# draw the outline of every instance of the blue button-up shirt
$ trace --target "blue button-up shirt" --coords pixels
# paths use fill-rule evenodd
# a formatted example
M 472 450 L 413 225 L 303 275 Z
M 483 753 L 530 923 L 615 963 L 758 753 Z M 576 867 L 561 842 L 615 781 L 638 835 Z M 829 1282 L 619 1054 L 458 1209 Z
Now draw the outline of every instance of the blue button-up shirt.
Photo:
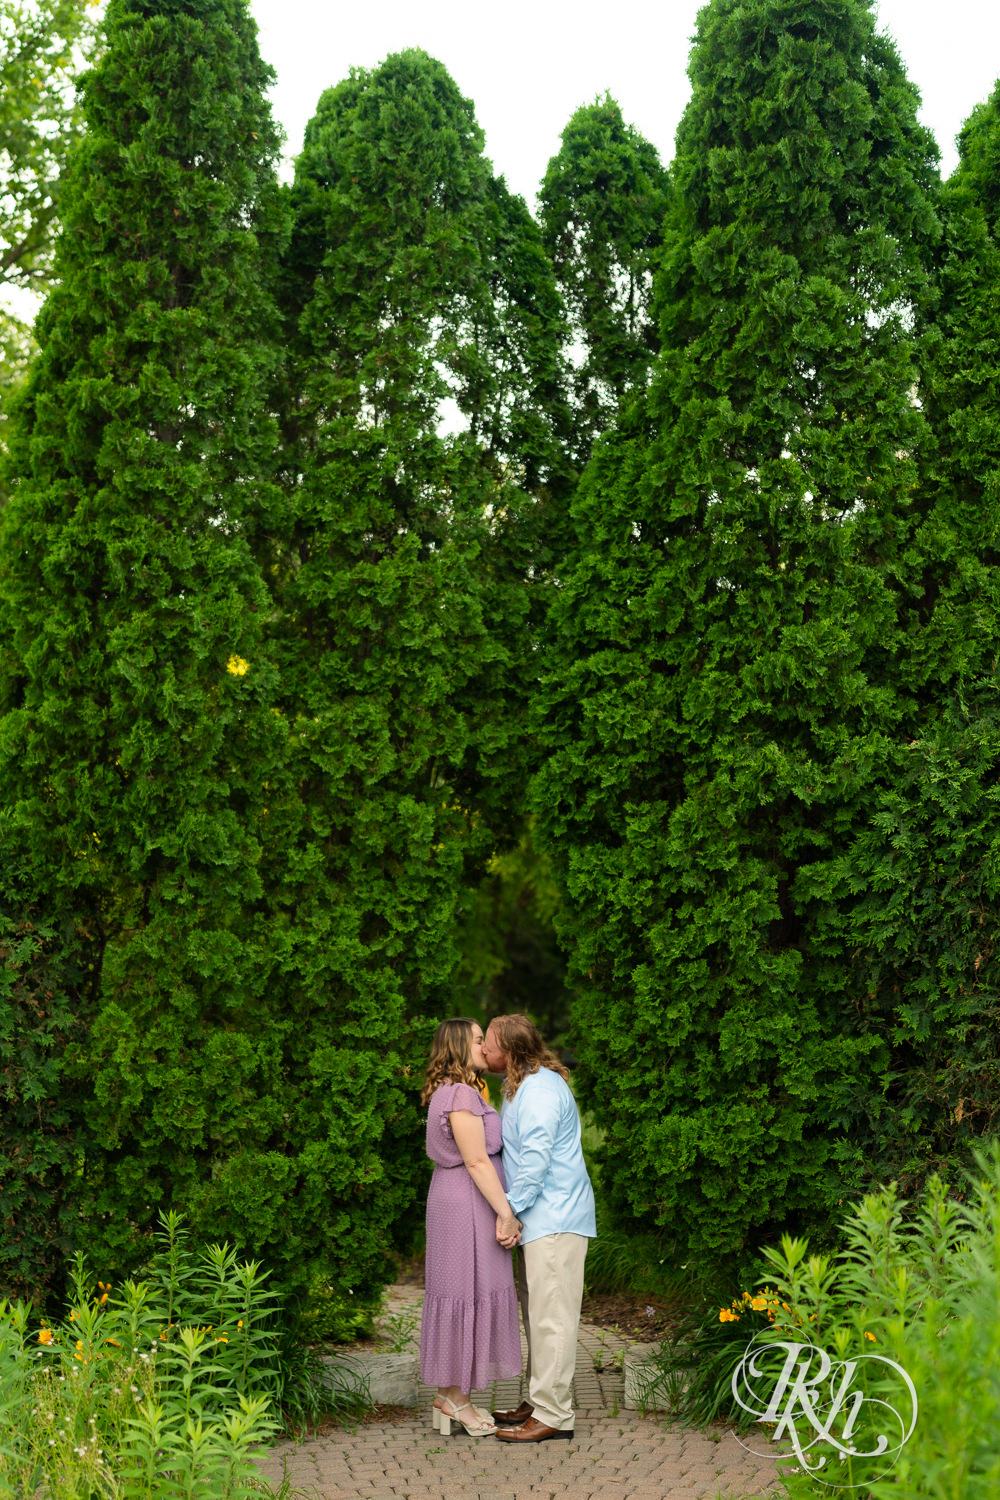
M 589 1237 L 596 1236 L 595 1199 L 582 1152 L 580 1114 L 568 1084 L 551 1069 L 541 1068 L 525 1077 L 512 1100 L 502 1106 L 503 1162 L 509 1203 L 522 1224 L 521 1242 L 526 1243 L 550 1234 L 567 1232 Z

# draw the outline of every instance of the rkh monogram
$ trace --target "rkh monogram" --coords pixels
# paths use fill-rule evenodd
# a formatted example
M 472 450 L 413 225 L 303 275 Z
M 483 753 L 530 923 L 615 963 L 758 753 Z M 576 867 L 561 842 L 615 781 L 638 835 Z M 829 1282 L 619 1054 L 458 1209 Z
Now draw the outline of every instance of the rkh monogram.
M 853 1475 L 855 1460 L 880 1460 L 880 1474 L 887 1472 L 915 1428 L 918 1411 L 917 1393 L 908 1374 L 900 1365 L 882 1355 L 868 1354 L 837 1362 L 812 1343 L 753 1340 L 732 1375 L 731 1386 L 737 1405 L 762 1423 L 775 1424 L 772 1440 L 790 1439 L 799 1464 L 819 1482 L 849 1489 L 873 1482 L 877 1476 L 867 1471 L 863 1478 L 827 1480 L 817 1474 L 827 1463 L 828 1453 L 808 1456 L 822 1444 L 850 1462 Z M 902 1384 L 902 1412 L 885 1398 Z M 775 1378 L 777 1360 L 784 1360 Z M 878 1394 L 871 1393 L 877 1376 Z

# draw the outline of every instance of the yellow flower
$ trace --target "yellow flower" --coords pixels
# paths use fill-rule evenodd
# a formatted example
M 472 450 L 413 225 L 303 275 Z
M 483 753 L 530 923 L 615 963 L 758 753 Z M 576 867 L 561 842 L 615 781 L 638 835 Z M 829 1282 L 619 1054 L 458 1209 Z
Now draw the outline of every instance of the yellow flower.
M 877 1342 L 875 1335 L 868 1331 L 864 1331 L 864 1338 L 873 1342 Z
M 227 662 L 227 671 L 232 675 L 239 676 L 246 675 L 249 669 L 249 662 L 245 659 L 234 654 L 230 656 Z
M 38 1343 L 45 1345 L 51 1345 L 54 1341 L 54 1337 L 50 1328 L 43 1327 L 38 1334 Z
M 238 1329 L 243 1327 L 243 1320 L 239 1320 L 237 1325 Z
M 740 1321 L 739 1315 L 729 1309 L 724 1308 L 719 1311 L 719 1322 Z
M 766 1297 L 758 1295 L 751 1298 L 750 1305 L 753 1310 L 762 1311 L 767 1307 L 767 1301 Z

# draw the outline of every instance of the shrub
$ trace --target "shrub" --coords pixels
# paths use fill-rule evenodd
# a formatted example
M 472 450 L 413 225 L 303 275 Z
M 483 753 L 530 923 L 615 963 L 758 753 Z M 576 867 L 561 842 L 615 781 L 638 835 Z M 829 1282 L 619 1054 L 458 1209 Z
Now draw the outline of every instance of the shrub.
M 310 1287 L 301 1304 L 299 1316 L 299 1331 L 305 1339 L 335 1343 L 349 1343 L 370 1337 L 373 1330 L 373 1318 L 380 1300 L 355 1294 L 350 1287 L 342 1291 L 330 1280 L 323 1280 Z
M 539 193 L 540 220 L 545 243 L 571 318 L 571 336 L 578 357 L 572 378 L 574 405 L 573 457 L 583 467 L 597 435 L 613 424 L 627 395 L 644 385 L 658 340 L 651 305 L 653 270 L 660 248 L 669 179 L 655 147 L 623 119 L 618 103 L 607 94 L 576 110 L 562 134 L 559 152 L 549 161 Z
M 1000 1492 L 1000 1451 L 996 1442 L 997 1374 L 1000 1364 L 1000 1198 L 1000 1144 L 978 1153 L 971 1191 L 963 1203 L 949 1198 L 940 1180 L 933 1177 L 915 1211 L 890 1189 L 865 1199 L 845 1223 L 846 1247 L 835 1256 L 807 1257 L 802 1241 L 786 1240 L 766 1257 L 796 1318 L 813 1329 L 812 1340 L 843 1358 L 847 1348 L 882 1352 L 903 1367 L 916 1387 L 919 1408 L 915 1429 L 888 1474 L 865 1487 L 870 1466 L 830 1461 L 823 1472 L 824 1482 L 855 1482 L 860 1500 L 991 1500 Z M 805 1475 L 790 1473 L 784 1478 L 789 1495 L 798 1500 L 816 1493 Z
M 646 1372 L 637 1376 L 640 1404 L 680 1417 L 693 1425 L 704 1426 L 725 1419 L 741 1431 L 749 1427 L 751 1418 L 733 1402 L 732 1374 L 752 1337 L 771 1328 L 776 1297 L 770 1287 L 760 1296 L 745 1291 L 732 1297 L 715 1287 L 704 1285 L 693 1289 L 687 1305 L 676 1322 L 670 1338 L 664 1342 Z
M 74 1214 L 77 1179 L 87 1137 L 80 1085 L 66 1075 L 64 1061 L 66 1044 L 77 1042 L 85 1032 L 86 1015 L 77 945 L 53 928 L 37 922 L 33 912 L 13 888 L 12 871 L 18 860 L 6 840 L 7 819 L 0 815 L 0 1060 L 0 1294 L 38 1300 L 49 1290 L 64 1291 L 66 1267 L 78 1221 Z
M 837 1140 L 867 1134 L 869 1105 L 889 1069 L 891 1017 L 872 1022 L 864 971 L 851 967 L 845 861 L 871 814 L 909 707 L 898 666 L 915 459 L 925 427 L 916 403 L 911 308 L 927 280 L 922 258 L 935 229 L 932 143 L 916 121 L 916 100 L 892 44 L 878 33 L 868 0 L 715 0 L 701 8 L 691 62 L 692 96 L 679 129 L 654 297 L 661 340 L 645 399 L 597 443 L 573 506 L 577 545 L 560 570 L 537 716 L 547 760 L 533 785 L 536 822 L 566 895 L 557 920 L 570 954 L 581 1095 L 606 1131 L 605 1154 L 616 1213 L 676 1235 L 681 1258 L 745 1256 L 791 1223 L 802 1233 L 829 1226 L 846 1189 Z M 853 1160 L 848 1192 L 866 1186 L 864 1162 Z
M 65 1318 L 39 1317 L 27 1303 L 0 1301 L 0 1410 L 4 1418 L 4 1438 L 0 1450 L 0 1494 L 92 1495 L 134 1500 L 198 1495 L 198 1500 L 219 1500 L 257 1488 L 250 1451 L 278 1431 L 275 1397 L 279 1392 L 274 1298 L 258 1265 L 239 1261 L 227 1246 L 212 1246 L 200 1255 L 190 1253 L 177 1215 L 163 1220 L 162 1244 L 143 1282 L 127 1282 L 117 1290 L 99 1280 L 94 1291 L 82 1255 L 74 1263 L 72 1299 Z
M 662 1352 L 646 1392 L 647 1401 L 698 1424 L 729 1416 L 744 1430 L 751 1421 L 733 1400 L 733 1376 L 752 1339 L 765 1346 L 781 1340 L 812 1343 L 835 1361 L 858 1360 L 853 1388 L 900 1411 L 903 1381 L 880 1361 L 886 1357 L 905 1371 L 916 1389 L 918 1407 L 915 1428 L 897 1457 L 890 1450 L 879 1474 L 872 1460 L 838 1454 L 834 1447 L 815 1442 L 808 1461 L 825 1460 L 819 1474 L 824 1486 L 851 1485 L 859 1500 L 993 1500 L 1000 1484 L 1000 1465 L 995 1432 L 1000 1341 L 1000 1143 L 977 1156 L 977 1172 L 966 1202 L 951 1199 L 940 1179 L 932 1177 L 919 1204 L 906 1204 L 892 1187 L 864 1199 L 844 1221 L 842 1247 L 836 1252 L 811 1254 L 805 1239 L 789 1236 L 762 1252 L 769 1284 L 760 1292 L 742 1292 L 726 1305 L 703 1306 L 696 1318 Z M 859 1451 L 866 1449 L 865 1431 L 900 1436 L 889 1409 L 865 1407 L 850 1438 Z M 791 1459 L 783 1469 L 783 1481 L 792 1500 L 814 1500 L 817 1480 Z M 776 1353 L 754 1393 L 766 1400 L 785 1356 Z M 843 1429 L 850 1404 L 833 1424 L 833 1436 L 849 1440 Z

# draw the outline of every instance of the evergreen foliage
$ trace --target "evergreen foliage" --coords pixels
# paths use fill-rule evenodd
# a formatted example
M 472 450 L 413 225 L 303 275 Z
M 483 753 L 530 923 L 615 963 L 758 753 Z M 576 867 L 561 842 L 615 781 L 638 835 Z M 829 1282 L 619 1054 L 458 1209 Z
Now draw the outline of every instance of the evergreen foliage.
M 575 112 L 562 136 L 560 152 L 550 160 L 539 196 L 542 233 L 570 314 L 572 337 L 582 346 L 583 360 L 574 374 L 575 418 L 574 458 L 582 467 L 597 435 L 612 424 L 628 392 L 644 386 L 658 342 L 651 306 L 652 281 L 667 203 L 668 179 L 655 147 L 624 121 L 618 104 L 608 94 Z
M 283 280 L 288 350 L 284 403 L 286 437 L 284 497 L 262 555 L 273 586 L 285 767 L 268 805 L 272 835 L 261 868 L 273 921 L 273 992 L 287 1021 L 297 1066 L 311 1071 L 317 1170 L 337 1205 L 334 1221 L 356 1292 L 379 1273 L 386 1244 L 421 1192 L 422 1139 L 416 1089 L 431 1029 L 451 1003 L 456 903 L 490 851 L 494 826 L 514 794 L 524 691 L 517 643 L 526 636 L 530 610 L 523 585 L 536 508 L 557 485 L 561 454 L 550 409 L 561 393 L 559 301 L 538 235 L 524 208 L 491 173 L 471 107 L 438 62 L 408 51 L 325 92 L 309 125 L 291 194 L 294 224 Z
M 15 409 L 0 557 L 0 1291 L 55 1292 L 80 1228 L 103 1275 L 133 1268 L 148 1250 L 158 1209 L 183 1207 L 199 1237 L 233 1240 L 315 1301 L 367 1300 L 418 1218 L 423 1156 L 417 1086 L 430 1032 L 444 1012 L 527 1008 L 556 1031 L 571 994 L 583 1096 L 603 1130 L 608 1200 L 621 1225 L 671 1233 L 684 1256 L 743 1255 L 779 1227 L 825 1228 L 840 1200 L 875 1179 L 953 1169 L 997 1114 L 997 667 L 1000 444 L 996 431 L 1000 90 L 966 124 L 957 173 L 941 190 L 913 91 L 867 0 L 710 0 L 702 12 L 672 176 L 608 96 L 575 113 L 544 179 L 541 227 L 490 168 L 472 109 L 438 61 L 410 50 L 322 95 L 290 190 L 278 189 L 267 83 L 245 0 L 110 0 L 102 53 L 84 86 L 85 126 L 56 200 L 50 169 L 76 116 L 38 138 L 37 199 L 4 200 L 26 225 L 16 274 L 44 279 L 54 212 L 64 223 L 36 362 Z M 81 21 L 77 0 L 40 0 L 46 68 Z M 545 931 L 554 915 L 570 962 L 568 979 Z
M 570 1023 L 572 998 L 566 986 L 566 962 L 557 942 L 554 923 L 562 898 L 552 875 L 550 860 L 535 849 L 530 823 L 516 846 L 493 854 L 479 887 L 465 894 L 459 910 L 460 922 L 457 938 L 459 957 L 453 976 L 452 1012 L 459 1013 L 462 1007 L 486 1023 L 500 1013 L 522 1012 L 534 1019 L 549 1041 L 563 1036 Z
M 17 839 L 11 835 L 9 818 L 0 818 L 0 1147 L 0 1296 L 14 1294 L 42 1303 L 47 1292 L 62 1289 L 80 1224 L 72 1188 L 85 1153 L 86 1131 L 85 1089 L 66 1075 L 61 1065 L 67 1045 L 78 1045 L 84 1033 L 83 978 L 72 932 L 39 925 L 38 914 L 28 903 Z
M 268 1028 L 263 987 L 265 938 L 256 921 L 266 776 L 282 744 L 268 700 L 272 675 L 261 648 L 267 600 L 249 542 L 275 436 L 261 397 L 275 346 L 265 267 L 282 220 L 273 169 L 278 142 L 263 95 L 272 75 L 259 59 L 253 26 L 241 0 L 110 0 L 102 59 L 85 81 L 86 136 L 72 157 L 59 204 L 64 226 L 56 263 L 58 283 L 37 323 L 40 348 L 12 438 L 13 493 L 3 521 L 0 794 L 23 865 L 23 905 L 61 935 L 75 956 L 74 1018 L 83 1035 L 54 1062 L 43 1111 L 58 1125 L 67 1081 L 86 1082 L 86 1155 L 72 1189 L 92 1254 L 105 1272 L 133 1262 L 158 1207 L 182 1202 L 205 1232 L 273 1250 L 277 1266 L 302 1255 L 301 1236 L 265 1210 L 282 1172 L 269 1170 L 269 1147 L 284 1138 L 280 1030 Z
M 73 84 L 75 71 L 93 46 L 94 27 L 87 13 L 90 0 L 0 0 L 0 289 L 39 292 L 50 283 L 58 210 L 59 180 L 70 144 L 79 136 L 81 120 Z M 0 302 L 0 458 L 4 453 L 8 406 L 22 379 L 33 345 L 28 325 L 4 302 Z M 7 496 L 0 475 L 0 505 Z
M 1000 849 L 995 769 L 1000 741 L 996 644 L 1000 629 L 1000 434 L 998 430 L 997 330 L 1000 325 L 1000 199 L 996 167 L 1000 161 L 1000 95 L 977 108 L 960 135 L 960 163 L 941 195 L 942 236 L 935 259 L 933 287 L 920 315 L 920 398 L 931 431 L 922 451 L 916 502 L 921 521 L 914 540 L 921 564 L 900 665 L 911 687 L 914 709 L 893 748 L 893 772 L 872 791 L 871 820 L 851 858 L 851 884 L 858 897 L 846 937 L 866 972 L 871 1002 L 883 1014 L 893 1053 L 883 1102 L 872 1100 L 871 1112 L 880 1124 L 860 1146 L 870 1170 L 909 1188 L 935 1167 L 952 1177 L 979 1133 L 995 1130 L 998 1114 L 998 976 L 992 917 L 1000 890 Z
M 58 212 L 59 180 L 70 144 L 79 136 L 81 118 L 72 82 L 79 48 L 93 45 L 93 28 L 87 16 L 88 0 L 0 0 L 0 221 L 3 227 L 0 252 L 0 283 L 35 290 L 47 283 L 51 276 L 55 224 Z
M 539 821 L 566 884 L 565 934 L 583 993 L 576 1014 L 586 1094 L 606 1132 L 606 1166 L 617 1209 L 669 1227 L 686 1253 L 736 1253 L 775 1222 L 822 1220 L 853 1183 L 838 1161 L 838 1141 L 858 1133 L 889 1052 L 843 938 L 850 903 L 841 869 L 913 700 L 898 681 L 901 593 L 911 582 L 910 495 L 924 422 L 910 395 L 915 378 L 909 327 L 933 233 L 933 146 L 916 122 L 916 99 L 891 44 L 877 33 L 867 0 L 714 0 L 702 10 L 691 65 L 693 95 L 680 128 L 656 299 L 662 344 L 646 409 L 597 447 L 574 512 L 581 542 L 566 568 L 540 711 L 550 757 L 535 791 Z

